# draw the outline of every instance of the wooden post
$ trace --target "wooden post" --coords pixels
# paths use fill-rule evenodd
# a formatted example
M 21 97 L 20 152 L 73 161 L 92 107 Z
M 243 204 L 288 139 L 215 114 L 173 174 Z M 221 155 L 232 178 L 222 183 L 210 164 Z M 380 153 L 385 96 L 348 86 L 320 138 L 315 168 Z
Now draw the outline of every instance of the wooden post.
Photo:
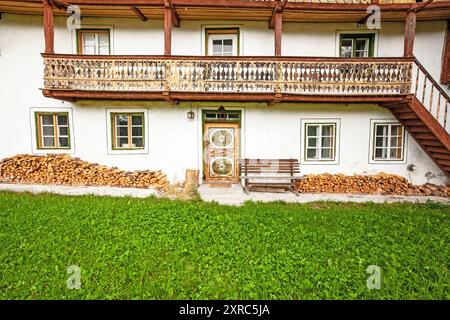
M 171 38 L 172 18 L 172 11 L 169 2 L 165 0 L 164 15 L 164 55 L 171 55 Z
M 274 13 L 274 21 L 275 41 L 275 56 L 281 56 L 281 52 L 282 32 L 282 11 L 278 11 Z
M 446 84 L 450 82 L 450 76 L 449 78 L 450 72 L 450 63 L 449 65 L 450 59 L 450 20 L 447 20 L 447 29 L 443 51 L 442 58 L 441 83 Z
M 191 195 L 191 196 L 195 194 L 198 188 L 199 184 L 199 170 L 197 169 L 187 169 L 186 171 L 184 187 L 184 192 L 189 195 Z
M 404 57 L 413 57 L 414 55 L 413 50 L 414 52 L 415 29 L 416 31 L 416 12 L 412 10 L 407 13 L 407 15 L 405 23 L 405 29 L 404 50 Z
M 43 0 L 43 8 L 44 6 L 43 17 L 44 32 L 45 40 L 45 53 L 48 53 L 53 54 L 54 52 L 54 19 L 53 15 L 54 13 L 54 9 L 52 5 L 49 1 L 50 0 Z

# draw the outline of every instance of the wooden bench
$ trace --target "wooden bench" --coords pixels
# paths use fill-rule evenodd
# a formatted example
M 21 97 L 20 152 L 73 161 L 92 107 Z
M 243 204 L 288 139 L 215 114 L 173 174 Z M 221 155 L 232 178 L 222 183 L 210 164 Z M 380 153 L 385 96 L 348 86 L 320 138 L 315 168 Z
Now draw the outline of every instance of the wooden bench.
M 247 193 L 250 191 L 273 192 L 289 192 L 287 191 L 298 193 L 295 187 L 297 181 L 301 179 L 300 175 L 299 162 L 297 159 L 240 159 L 239 161 L 240 177 L 244 191 Z

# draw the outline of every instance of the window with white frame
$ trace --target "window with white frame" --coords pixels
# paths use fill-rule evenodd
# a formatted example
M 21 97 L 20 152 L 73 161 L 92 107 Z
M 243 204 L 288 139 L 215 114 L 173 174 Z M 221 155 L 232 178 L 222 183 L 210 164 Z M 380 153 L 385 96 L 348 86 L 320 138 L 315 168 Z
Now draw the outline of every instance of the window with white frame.
M 63 112 L 59 113 L 41 112 L 36 112 L 35 114 L 37 135 L 37 145 L 38 149 L 70 149 L 69 121 L 68 113 Z
M 144 149 L 144 113 L 111 113 L 112 133 L 113 138 L 112 143 L 113 149 L 119 150 L 122 149 L 128 150 L 139 149 Z
M 334 161 L 336 152 L 336 123 L 305 123 L 305 149 L 304 156 L 306 161 Z
M 374 123 L 374 132 L 373 155 L 373 160 L 384 161 L 402 161 L 404 158 L 404 127 L 397 123 Z
M 110 55 L 110 29 L 77 29 L 78 47 L 78 54 L 95 55 Z
M 232 28 L 230 29 L 206 29 L 207 47 L 207 55 L 214 56 L 238 56 L 238 48 L 239 28 Z

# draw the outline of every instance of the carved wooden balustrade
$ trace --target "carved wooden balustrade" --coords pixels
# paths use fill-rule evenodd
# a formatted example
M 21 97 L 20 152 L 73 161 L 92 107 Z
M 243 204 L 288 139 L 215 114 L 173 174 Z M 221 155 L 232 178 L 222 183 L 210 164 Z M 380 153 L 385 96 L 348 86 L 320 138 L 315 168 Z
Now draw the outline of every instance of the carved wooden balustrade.
M 397 58 L 373 58 L 355 59 L 333 58 L 243 57 L 201 57 L 127 56 L 88 56 L 66 55 L 44 55 L 44 87 L 48 90 L 104 91 L 127 92 L 180 92 L 203 93 L 265 93 L 299 95 L 398 95 L 411 93 L 413 59 Z

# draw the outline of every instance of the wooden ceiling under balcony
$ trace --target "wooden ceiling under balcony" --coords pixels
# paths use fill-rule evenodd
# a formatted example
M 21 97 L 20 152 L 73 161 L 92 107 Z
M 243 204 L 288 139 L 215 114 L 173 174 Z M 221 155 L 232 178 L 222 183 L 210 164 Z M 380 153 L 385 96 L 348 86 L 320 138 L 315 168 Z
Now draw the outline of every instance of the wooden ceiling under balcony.
M 269 21 L 276 1 L 265 0 L 171 0 L 181 20 L 226 20 L 261 21 Z M 321 0 L 297 0 L 288 2 L 283 13 L 283 22 L 290 22 L 304 21 L 313 22 L 330 22 L 345 21 L 354 22 L 359 21 L 367 16 L 368 0 L 323 0 L 329 3 L 317 3 Z M 164 13 L 164 0 L 103 0 L 101 6 L 99 0 L 63 0 L 62 3 L 80 5 L 82 17 L 107 17 L 138 18 L 135 8 L 147 19 L 163 19 Z M 406 12 L 415 1 L 411 0 L 379 0 L 379 5 L 382 9 L 382 21 L 404 21 Z M 42 15 L 43 7 L 41 0 L 34 0 L 8 1 L 0 0 L 0 13 L 13 13 Z M 418 20 L 429 20 L 450 19 L 450 1 L 436 0 L 416 15 Z M 56 9 L 54 14 L 63 16 L 68 15 L 64 10 Z M 362 2 L 364 4 L 349 4 L 344 2 Z

